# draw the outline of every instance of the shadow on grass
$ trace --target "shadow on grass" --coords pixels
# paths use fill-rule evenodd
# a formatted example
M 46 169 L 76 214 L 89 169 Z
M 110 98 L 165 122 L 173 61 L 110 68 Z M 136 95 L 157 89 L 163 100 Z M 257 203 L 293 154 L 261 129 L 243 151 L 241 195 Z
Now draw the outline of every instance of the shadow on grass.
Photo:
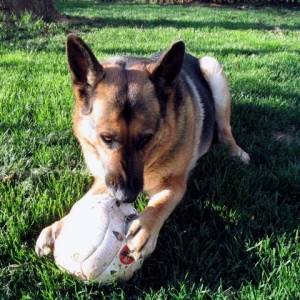
M 269 31 L 275 29 L 275 26 L 273 26 L 261 23 L 250 23 L 229 21 L 215 22 L 182 21 L 170 20 L 163 19 L 157 20 L 149 20 L 135 19 L 117 18 L 107 17 L 95 18 L 75 17 L 67 16 L 67 20 L 71 23 L 77 23 L 77 25 L 87 25 L 92 28 L 95 27 L 97 28 L 106 26 L 115 28 L 120 27 L 139 28 L 152 29 L 156 27 L 171 27 L 179 29 L 185 29 L 190 28 L 195 29 L 208 28 L 213 29 L 218 28 L 222 28 L 228 30 L 265 30 Z M 288 30 L 295 31 L 300 29 L 300 25 L 296 25 L 292 26 L 287 24 L 280 24 L 280 28 L 283 30 Z
M 138 5 L 126 4 L 118 5 L 118 4 L 79 2 L 72 2 L 72 10 L 75 9 L 93 9 L 106 12 L 100 18 L 90 18 L 74 16 L 65 16 L 70 23 L 75 23 L 78 25 L 87 25 L 93 27 L 110 26 L 115 28 L 118 27 L 128 27 L 132 28 L 135 27 L 148 29 L 158 27 L 172 27 L 180 29 L 189 28 L 201 28 L 205 27 L 212 28 L 223 28 L 229 30 L 274 30 L 274 26 L 258 22 L 251 22 L 227 21 L 218 22 L 218 21 L 209 22 L 187 21 L 168 20 L 163 16 L 154 20 L 137 19 L 122 17 L 114 18 L 116 17 L 110 17 L 110 10 L 123 12 L 124 8 L 130 10 L 133 6 L 135 10 Z M 186 10 L 193 9 L 193 7 L 180 6 L 182 7 L 174 6 L 161 6 L 155 5 L 151 6 L 139 5 L 139 11 L 145 10 L 150 14 L 156 13 L 165 9 L 169 9 L 173 8 L 175 13 L 180 9 Z M 280 28 L 286 30 L 300 30 L 300 24 L 290 25 L 284 23 L 280 23 Z M 275 14 L 279 16 L 284 14 L 290 9 L 286 8 L 284 11 L 279 9 L 269 10 L 270 15 Z M 63 11 L 68 8 L 70 4 L 66 3 L 57 3 L 59 11 Z M 222 7 L 209 7 L 213 10 L 219 11 L 223 9 Z M 225 10 L 235 11 L 237 9 L 233 7 L 226 7 Z M 264 10 L 256 9 L 255 13 L 260 14 Z M 297 11 L 297 8 L 293 8 L 292 11 Z
M 275 251 L 277 242 L 284 236 L 292 239 L 299 228 L 300 198 L 299 168 L 300 144 L 299 134 L 300 126 L 299 112 L 289 112 L 291 118 L 287 120 L 287 111 L 278 109 L 274 111 L 271 107 L 258 107 L 254 105 L 236 105 L 233 109 L 241 115 L 246 116 L 248 120 L 238 117 L 239 130 L 235 135 L 241 146 L 251 154 L 252 162 L 247 166 L 242 164 L 236 159 L 229 157 L 228 151 L 218 144 L 214 146 L 210 153 L 200 160 L 191 177 L 185 197 L 163 228 L 155 252 L 145 263 L 141 271 L 133 282 L 122 286 L 127 294 L 133 297 L 140 293 L 133 289 L 134 285 L 143 291 L 159 290 L 171 286 L 180 290 L 180 284 L 184 283 L 191 288 L 190 299 L 194 298 L 193 289 L 201 285 L 215 293 L 221 286 L 223 290 L 230 289 L 233 294 L 249 282 L 258 286 L 264 274 L 273 272 L 273 266 L 268 262 L 262 262 L 263 251 L 253 250 L 263 239 L 270 238 L 269 251 Z M 275 134 L 280 131 L 287 133 L 279 137 Z M 278 254 L 277 260 L 285 259 Z

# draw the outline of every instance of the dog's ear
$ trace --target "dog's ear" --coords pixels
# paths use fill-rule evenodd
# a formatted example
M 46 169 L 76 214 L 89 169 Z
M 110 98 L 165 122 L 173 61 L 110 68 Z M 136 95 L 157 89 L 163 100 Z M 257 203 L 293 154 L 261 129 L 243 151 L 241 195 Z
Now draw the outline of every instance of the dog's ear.
M 150 77 L 161 87 L 165 86 L 169 86 L 173 84 L 173 83 L 177 78 L 182 68 L 183 61 L 185 52 L 185 45 L 183 41 L 177 41 L 171 45 L 169 49 L 163 53 L 157 62 L 147 65 L 147 69 L 150 74 Z
M 103 79 L 104 75 L 103 67 L 98 61 L 88 46 L 84 42 L 81 38 L 73 34 L 68 34 L 66 42 L 66 47 L 67 57 L 71 74 L 75 94 L 79 93 L 78 95 L 80 99 L 84 101 L 86 112 L 88 111 L 89 103 L 89 99 L 90 93 L 95 86 Z

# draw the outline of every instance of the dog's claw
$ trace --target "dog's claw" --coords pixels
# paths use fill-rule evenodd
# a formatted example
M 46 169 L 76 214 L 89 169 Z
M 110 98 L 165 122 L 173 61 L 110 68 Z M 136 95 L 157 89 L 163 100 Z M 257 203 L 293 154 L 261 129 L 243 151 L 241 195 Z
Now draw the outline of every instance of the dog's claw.
M 139 228 L 136 228 L 136 230 L 128 230 L 128 231 L 125 237 L 127 238 L 125 239 L 131 239 L 129 238 L 133 237 L 140 231 L 141 227 L 137 227 Z M 130 226 L 132 224 L 129 224 L 129 228 Z
M 131 256 L 135 261 L 142 260 L 143 260 L 143 255 L 141 253 L 133 252 L 135 251 L 129 253 L 130 258 Z
M 53 248 L 52 247 L 44 246 L 41 248 L 38 244 L 35 248 L 35 251 L 38 257 L 46 256 L 52 253 L 53 252 Z
M 125 237 L 127 239 L 128 239 L 134 235 L 132 232 L 128 232 Z

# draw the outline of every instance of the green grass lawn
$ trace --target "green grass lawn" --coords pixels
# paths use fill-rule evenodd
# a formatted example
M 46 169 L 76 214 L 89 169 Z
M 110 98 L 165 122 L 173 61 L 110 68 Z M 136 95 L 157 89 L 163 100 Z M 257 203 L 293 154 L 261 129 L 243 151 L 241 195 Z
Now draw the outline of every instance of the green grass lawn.
M 300 246 L 299 242 L 300 196 L 300 11 L 268 8 L 239 10 L 234 8 L 124 4 L 110 4 L 70 0 L 56 3 L 57 10 L 72 17 L 69 23 L 48 23 L 25 16 L 8 24 L 0 21 L 0 299 L 248 299 L 300 299 Z M 99 58 L 121 54 L 148 56 L 154 52 L 166 49 L 170 43 L 178 39 L 185 40 L 188 51 L 198 56 L 212 55 L 220 60 L 229 79 L 233 100 L 232 130 L 238 142 L 251 156 L 251 164 L 247 166 L 228 156 L 228 150 L 216 144 L 210 153 L 201 159 L 191 178 L 185 198 L 166 223 L 159 237 L 157 249 L 145 262 L 140 272 L 130 282 L 101 286 L 97 284 L 86 285 L 59 271 L 51 258 L 38 258 L 34 252 L 35 241 L 43 228 L 66 214 L 74 202 L 87 191 L 92 181 L 85 167 L 79 146 L 72 133 L 73 97 L 64 49 L 65 35 L 70 32 L 78 34 L 90 45 Z M 141 208 L 145 205 L 142 197 L 136 205 Z

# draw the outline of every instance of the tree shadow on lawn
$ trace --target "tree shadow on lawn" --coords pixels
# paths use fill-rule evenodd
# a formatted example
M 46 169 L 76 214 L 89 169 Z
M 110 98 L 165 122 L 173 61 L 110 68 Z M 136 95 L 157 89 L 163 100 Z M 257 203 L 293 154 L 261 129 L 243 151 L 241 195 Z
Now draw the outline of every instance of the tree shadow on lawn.
M 266 263 L 261 267 L 261 253 L 256 249 L 252 250 L 262 239 L 271 238 L 270 250 L 275 249 L 277 241 L 284 236 L 291 239 L 295 239 L 295 231 L 299 229 L 300 197 L 299 169 L 300 145 L 299 135 L 300 123 L 299 112 L 254 105 L 239 104 L 234 106 L 234 112 L 239 114 L 236 118 L 237 131 L 235 135 L 238 143 L 251 155 L 251 165 L 243 165 L 240 161 L 229 156 L 228 150 L 217 144 L 213 148 L 209 154 L 200 159 L 190 178 L 186 195 L 183 200 L 162 229 L 155 252 L 146 260 L 142 269 L 133 281 L 122 286 L 126 294 L 133 297 L 139 294 L 134 288 L 147 292 L 173 287 L 179 291 L 181 282 L 191 288 L 190 297 L 194 296 L 195 288 L 202 286 L 215 292 L 222 286 L 223 291 L 229 289 L 233 294 L 246 284 L 251 283 L 258 286 L 265 273 L 273 271 L 273 266 Z M 278 263 L 284 258 L 277 254 Z
M 86 25 L 93 27 L 110 26 L 115 28 L 118 27 L 128 27 L 133 28 L 133 27 L 149 29 L 157 27 L 172 27 L 180 29 L 189 28 L 194 28 L 194 29 L 206 27 L 213 29 L 217 27 L 229 30 L 251 30 L 255 29 L 260 30 L 274 30 L 275 26 L 270 25 L 258 22 L 253 22 L 249 23 L 236 21 L 235 20 L 218 22 L 218 21 L 209 22 L 168 20 L 163 17 L 153 20 L 135 19 L 123 17 L 110 17 L 110 7 L 113 12 L 119 10 L 123 12 L 124 8 L 130 10 L 132 5 L 121 4 L 121 6 L 117 4 L 88 3 L 74 2 L 73 5 L 74 10 L 79 9 L 91 9 L 91 7 L 102 12 L 105 11 L 105 15 L 98 18 L 91 18 L 79 16 L 62 15 L 62 20 L 68 22 L 69 24 Z M 164 6 L 159 6 L 155 5 L 151 6 L 143 6 L 142 4 L 140 9 L 148 12 L 152 14 L 159 13 L 156 15 L 160 16 L 159 12 L 165 8 Z M 280 23 L 279 28 L 286 30 L 300 30 L 300 24 L 295 25 L 291 25 L 284 23 Z M 268 11 L 269 15 L 285 16 L 290 10 L 287 8 L 284 10 L 280 10 L 276 9 Z M 212 7 L 211 5 L 210 9 L 219 11 L 223 9 L 232 11 L 236 11 L 237 9 L 233 7 L 228 7 L 224 8 L 220 7 Z M 69 7 L 69 4 L 60 3 L 57 8 L 63 12 L 65 7 Z M 265 13 L 265 10 L 258 9 L 254 11 L 257 14 Z M 174 12 L 175 14 L 179 6 L 174 6 Z M 180 7 L 186 10 L 192 9 L 194 8 Z M 296 8 L 290 11 L 298 11 Z M 170 5 L 166 7 L 170 10 Z
M 96 18 L 74 17 L 67 16 L 66 21 L 72 24 L 77 23 L 77 25 L 87 25 L 92 28 L 94 27 L 98 28 L 106 26 L 115 28 L 120 27 L 141 28 L 148 29 L 152 29 L 156 27 L 170 27 L 180 29 L 185 29 L 190 28 L 195 29 L 208 28 L 213 29 L 218 28 L 222 28 L 228 30 L 260 30 L 269 31 L 273 30 L 277 27 L 275 26 L 262 23 L 249 23 L 241 22 L 227 21 L 217 22 L 219 21 L 209 22 L 185 21 L 168 20 L 164 19 L 154 20 L 132 19 L 107 17 Z M 288 30 L 295 31 L 300 29 L 300 25 L 290 25 L 282 23 L 278 27 L 283 30 Z

